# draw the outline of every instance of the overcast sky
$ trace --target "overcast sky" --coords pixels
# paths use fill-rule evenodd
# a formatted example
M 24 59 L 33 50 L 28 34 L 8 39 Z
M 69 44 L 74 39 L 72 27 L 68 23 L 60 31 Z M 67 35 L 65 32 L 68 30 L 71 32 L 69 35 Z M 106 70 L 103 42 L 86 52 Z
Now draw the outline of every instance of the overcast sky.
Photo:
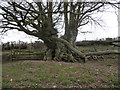
M 117 15 L 115 13 L 115 9 L 111 8 L 108 10 L 106 10 L 108 11 L 104 13 L 100 13 L 94 16 L 97 17 L 101 17 L 102 20 L 104 20 L 103 23 L 100 23 L 104 26 L 102 27 L 101 27 L 93 25 L 92 26 L 90 25 L 85 26 L 80 28 L 79 31 L 90 31 L 93 33 L 88 33 L 84 34 L 79 32 L 77 39 L 77 41 L 86 40 L 84 39 L 89 40 L 95 40 L 103 38 L 107 38 L 109 37 L 114 38 L 118 36 L 118 26 Z M 21 40 L 19 41 L 30 42 L 37 41 L 38 39 L 32 36 L 26 35 L 26 34 L 22 32 L 18 32 L 17 30 L 15 31 L 10 31 L 6 33 L 8 34 L 5 34 L 5 35 L 1 37 L 2 42 L 14 41 L 18 41 Z M 59 35 L 63 35 L 63 33 L 59 33 Z

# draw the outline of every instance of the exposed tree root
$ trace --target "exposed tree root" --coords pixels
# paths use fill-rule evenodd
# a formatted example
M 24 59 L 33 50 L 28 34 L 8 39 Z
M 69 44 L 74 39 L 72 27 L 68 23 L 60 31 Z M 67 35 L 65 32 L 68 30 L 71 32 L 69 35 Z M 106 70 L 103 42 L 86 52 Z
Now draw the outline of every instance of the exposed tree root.
M 120 47 L 120 44 L 118 43 L 112 43 L 112 45 L 119 47 Z

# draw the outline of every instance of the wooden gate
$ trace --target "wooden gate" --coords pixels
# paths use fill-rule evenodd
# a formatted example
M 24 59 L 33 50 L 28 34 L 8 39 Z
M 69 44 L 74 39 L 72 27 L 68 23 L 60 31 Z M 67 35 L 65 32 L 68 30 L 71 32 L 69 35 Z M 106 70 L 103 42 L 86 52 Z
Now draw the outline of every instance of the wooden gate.
M 41 53 L 35 53 L 34 51 L 28 50 L 12 50 L 11 53 L 11 59 L 12 61 L 17 60 L 41 60 L 42 58 L 43 57 L 39 54 Z

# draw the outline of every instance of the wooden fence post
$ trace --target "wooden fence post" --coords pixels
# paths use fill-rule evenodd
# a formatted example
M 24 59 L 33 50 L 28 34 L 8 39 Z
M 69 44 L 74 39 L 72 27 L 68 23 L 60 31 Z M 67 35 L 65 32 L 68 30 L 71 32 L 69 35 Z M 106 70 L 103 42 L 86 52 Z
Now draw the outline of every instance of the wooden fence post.
M 11 49 L 10 60 L 13 61 L 13 54 L 14 48 L 12 51 Z

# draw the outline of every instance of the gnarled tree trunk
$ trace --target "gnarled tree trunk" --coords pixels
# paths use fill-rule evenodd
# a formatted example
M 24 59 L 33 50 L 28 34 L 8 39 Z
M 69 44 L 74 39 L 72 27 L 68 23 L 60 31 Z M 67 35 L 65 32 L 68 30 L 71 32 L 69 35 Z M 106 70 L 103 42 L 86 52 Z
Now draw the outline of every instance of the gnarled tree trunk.
M 60 38 L 59 38 L 56 36 L 52 36 L 51 38 L 49 37 L 48 39 L 44 40 L 44 42 L 47 47 L 45 55 L 44 60 L 54 60 L 61 61 L 72 62 L 79 61 L 81 61 L 79 62 L 84 61 L 84 55 L 74 47 L 71 43 L 64 39 Z

